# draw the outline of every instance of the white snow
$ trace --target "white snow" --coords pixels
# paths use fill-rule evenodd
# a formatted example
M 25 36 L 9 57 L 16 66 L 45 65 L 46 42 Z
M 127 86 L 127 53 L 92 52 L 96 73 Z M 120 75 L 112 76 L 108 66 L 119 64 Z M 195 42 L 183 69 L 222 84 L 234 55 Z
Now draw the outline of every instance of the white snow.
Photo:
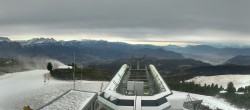
M 203 100 L 203 103 L 201 104 L 208 106 L 212 109 L 216 109 L 219 108 L 225 110 L 239 110 L 239 108 L 237 108 L 232 105 L 231 105 L 223 100 L 224 99 L 219 99 L 214 97 L 201 95 L 195 94 L 190 94 L 192 97 L 198 100 Z M 187 97 L 188 93 L 185 92 L 173 91 L 173 95 L 171 95 L 167 98 L 171 104 L 171 109 L 182 109 L 182 106 Z
M 66 94 L 62 97 L 55 101 L 51 104 L 43 108 L 42 110 L 81 110 L 84 106 L 85 105 L 91 100 L 91 98 L 95 96 L 95 93 L 91 93 L 87 92 L 77 91 L 71 90 L 70 92 Z
M 7 61 L 6 64 L 8 64 L 12 62 L 11 60 L 9 61 Z
M 220 91 L 220 93 L 226 93 L 228 91 L 222 90 L 224 91 Z
M 195 82 L 193 83 L 204 85 L 206 83 L 207 85 L 211 85 L 212 83 L 217 84 L 218 84 L 218 86 L 222 85 L 224 89 L 225 88 L 226 88 L 228 83 L 230 82 L 234 82 L 233 83 L 236 89 L 240 88 L 241 87 L 249 86 L 250 84 L 250 75 L 218 75 L 214 76 L 200 76 L 192 78 L 193 79 L 185 80 L 188 82 Z
M 40 107 L 54 99 L 70 89 L 73 89 L 73 81 L 66 81 L 56 80 L 52 78 L 51 79 L 44 82 L 44 74 L 48 74 L 48 70 L 33 70 L 31 71 L 21 72 L 3 75 L 4 76 L 0 76 L 0 110 L 12 110 L 21 109 L 25 106 L 29 105 L 31 108 L 36 109 Z M 104 87 L 105 88 L 108 83 L 109 82 L 99 81 L 76 81 L 76 89 L 85 91 L 98 92 L 99 92 L 101 87 L 101 83 L 103 83 Z
M 3 75 L 4 76 L 0 76 L 0 110 L 12 110 L 21 109 L 25 106 L 29 105 L 31 108 L 36 109 L 51 101 L 65 92 L 73 88 L 73 81 L 65 81 L 57 80 L 52 78 L 44 83 L 44 77 L 43 79 L 44 74 L 48 74 L 48 70 L 33 70 L 31 71 L 21 72 Z M 203 104 L 213 108 L 220 108 L 226 110 L 233 110 L 238 109 L 221 99 L 215 98 L 215 97 L 199 95 L 195 94 L 190 94 L 197 99 L 202 99 L 204 100 Z M 100 81 L 76 81 L 76 89 L 86 91 L 99 92 L 101 87 L 101 83 L 103 83 L 103 90 L 107 86 L 108 82 Z M 181 109 L 183 103 L 186 99 L 188 93 L 182 92 L 173 91 L 173 95 L 172 95 L 167 98 L 170 102 L 173 109 Z
M 72 69 L 72 66 L 62 65 L 57 68 L 64 69 Z

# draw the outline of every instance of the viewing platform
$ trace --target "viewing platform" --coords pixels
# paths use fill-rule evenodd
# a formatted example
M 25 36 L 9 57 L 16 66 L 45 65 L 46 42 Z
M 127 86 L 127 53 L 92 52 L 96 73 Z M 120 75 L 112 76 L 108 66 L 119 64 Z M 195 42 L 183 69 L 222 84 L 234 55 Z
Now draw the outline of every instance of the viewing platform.
M 148 65 L 145 59 L 144 58 L 138 59 L 132 59 L 132 61 L 137 61 L 135 62 L 137 63 L 136 68 L 131 67 L 135 65 L 131 64 L 131 60 L 129 64 L 124 64 L 110 82 L 108 86 L 105 89 L 100 95 L 98 98 L 99 108 L 99 109 L 104 110 L 153 110 L 151 109 L 160 110 L 167 110 L 171 108 L 171 106 L 167 99 L 168 96 L 172 94 L 172 92 L 168 87 L 161 76 L 158 72 L 154 65 L 150 64 Z M 140 67 L 140 62 L 143 62 L 144 66 Z

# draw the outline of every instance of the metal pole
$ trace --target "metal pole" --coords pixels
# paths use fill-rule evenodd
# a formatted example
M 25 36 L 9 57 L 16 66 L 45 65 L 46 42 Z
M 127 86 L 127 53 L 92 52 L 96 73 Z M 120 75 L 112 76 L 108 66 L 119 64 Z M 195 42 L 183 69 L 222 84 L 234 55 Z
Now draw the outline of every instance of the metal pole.
M 74 66 L 73 64 L 74 68 L 73 76 L 74 84 L 74 91 L 75 89 L 75 51 L 74 54 Z
M 81 69 L 81 81 L 82 79 L 82 70 L 83 66 Z

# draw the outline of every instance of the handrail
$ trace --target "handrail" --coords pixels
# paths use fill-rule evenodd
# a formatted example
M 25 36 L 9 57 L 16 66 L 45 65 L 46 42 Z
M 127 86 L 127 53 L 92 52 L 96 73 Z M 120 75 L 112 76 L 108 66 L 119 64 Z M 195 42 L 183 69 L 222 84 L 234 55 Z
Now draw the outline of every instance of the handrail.
M 162 92 L 165 92 L 166 90 L 166 89 L 162 81 L 163 80 L 153 65 L 150 65 L 150 69 L 153 74 L 153 76 L 152 74 L 153 78 L 155 78 L 157 84 L 158 83 L 159 86 Z M 153 69 L 153 70 L 152 71 L 152 69 Z
M 119 71 L 117 73 L 113 78 L 108 85 L 104 90 L 104 91 L 109 90 L 116 91 L 117 88 L 120 82 L 126 71 L 128 66 L 125 64 L 119 69 Z

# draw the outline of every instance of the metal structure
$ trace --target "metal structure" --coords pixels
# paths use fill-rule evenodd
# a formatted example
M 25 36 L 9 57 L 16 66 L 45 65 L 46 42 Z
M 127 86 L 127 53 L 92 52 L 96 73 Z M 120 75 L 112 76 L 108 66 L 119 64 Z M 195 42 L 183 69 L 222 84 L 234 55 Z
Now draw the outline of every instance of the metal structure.
M 124 64 L 117 73 L 106 88 L 105 89 L 98 97 L 99 109 L 104 110 L 153 110 L 151 109 L 160 110 L 167 110 L 171 108 L 171 106 L 167 99 L 168 96 L 172 94 L 172 92 L 168 87 L 157 70 L 152 64 L 148 65 L 145 56 L 141 57 L 132 57 L 132 59 L 130 59 L 129 64 Z M 140 65 L 143 64 L 143 66 Z
M 201 104 L 203 101 L 204 100 L 198 100 L 194 98 L 189 94 L 187 96 L 187 100 L 186 98 L 187 101 L 183 103 L 183 108 L 189 110 L 203 110 L 203 108 Z

